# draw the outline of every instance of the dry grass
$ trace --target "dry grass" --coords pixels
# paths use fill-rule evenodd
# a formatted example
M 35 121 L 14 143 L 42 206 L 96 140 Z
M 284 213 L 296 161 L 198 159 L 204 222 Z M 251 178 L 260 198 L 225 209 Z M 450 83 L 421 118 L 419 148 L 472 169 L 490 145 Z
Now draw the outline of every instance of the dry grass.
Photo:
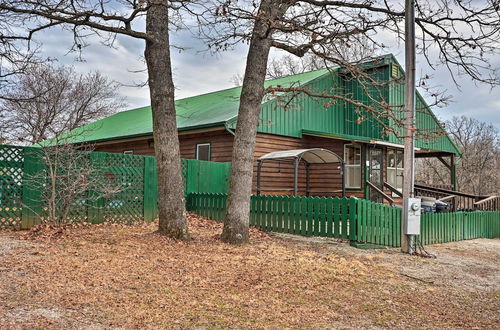
M 190 214 L 192 241 L 184 243 L 171 240 L 154 233 L 155 225 L 90 225 L 60 228 L 47 227 L 28 233 L 0 232 L 0 328 L 193 328 L 197 327 L 216 328 L 226 327 L 239 328 L 377 328 L 408 326 L 414 328 L 473 327 L 490 329 L 499 327 L 498 311 L 500 306 L 498 291 L 481 289 L 466 290 L 451 285 L 420 281 L 401 275 L 401 267 L 389 264 L 388 259 L 377 256 L 380 252 L 358 252 L 352 248 L 322 244 L 294 241 L 272 237 L 252 229 L 252 243 L 241 247 L 228 246 L 217 240 L 221 224 Z

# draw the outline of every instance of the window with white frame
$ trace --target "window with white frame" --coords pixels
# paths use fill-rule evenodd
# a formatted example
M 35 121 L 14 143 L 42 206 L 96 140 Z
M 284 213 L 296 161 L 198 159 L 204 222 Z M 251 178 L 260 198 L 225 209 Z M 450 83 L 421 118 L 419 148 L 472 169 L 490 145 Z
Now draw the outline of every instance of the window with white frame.
M 348 188 L 361 188 L 361 148 L 359 145 L 351 144 L 345 144 L 344 147 L 345 179 L 344 177 L 345 187 Z
M 387 156 L 387 182 L 398 190 L 402 191 L 403 185 L 403 150 L 388 149 Z
M 211 155 L 211 144 L 209 143 L 198 143 L 196 146 L 196 158 L 197 160 L 201 160 L 210 161 Z

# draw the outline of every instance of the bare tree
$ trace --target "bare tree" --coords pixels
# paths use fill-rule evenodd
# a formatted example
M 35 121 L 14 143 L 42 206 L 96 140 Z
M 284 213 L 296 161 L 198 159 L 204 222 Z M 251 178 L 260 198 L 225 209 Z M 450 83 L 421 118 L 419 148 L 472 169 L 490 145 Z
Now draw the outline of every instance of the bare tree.
M 41 198 L 35 202 L 41 202 L 43 206 L 39 211 L 38 217 L 46 222 L 60 224 L 82 220 L 82 212 L 86 215 L 86 210 L 92 207 L 93 203 L 103 199 L 109 199 L 130 188 L 127 183 L 122 181 L 122 177 L 113 175 L 105 165 L 101 164 L 92 157 L 93 146 L 88 145 L 75 149 L 72 145 L 61 143 L 54 146 L 45 146 L 38 150 L 37 164 L 31 164 L 40 167 L 39 171 L 25 179 L 31 187 L 39 192 Z
M 298 74 L 327 67 L 327 63 L 319 57 L 311 54 L 306 55 L 303 57 L 298 57 L 288 54 L 286 54 L 280 57 L 276 57 L 271 59 L 268 65 L 267 72 L 267 79 L 275 79 L 286 76 Z
M 98 71 L 87 74 L 77 74 L 72 67 L 64 66 L 57 67 L 47 64 L 38 64 L 27 67 L 22 74 L 18 75 L 4 94 L 5 98 L 0 101 L 0 123 L 1 135 L 14 143 L 35 144 L 47 139 L 52 138 L 109 115 L 124 105 L 122 98 L 118 97 L 117 92 L 118 84 L 103 76 Z
M 405 39 L 402 25 L 405 10 L 399 2 L 378 0 L 374 1 L 261 0 L 260 2 L 238 1 L 222 1 L 211 12 L 214 16 L 205 31 L 214 50 L 225 50 L 241 42 L 249 42 L 249 48 L 242 90 L 233 152 L 228 207 L 222 237 L 223 241 L 238 244 L 248 241 L 248 222 L 253 166 L 253 155 L 261 101 L 266 92 L 263 86 L 270 49 L 274 47 L 299 57 L 312 53 L 332 65 L 340 67 L 366 91 L 375 106 L 370 106 L 342 96 L 334 92 L 316 94 L 310 91 L 305 91 L 312 97 L 328 97 L 333 102 L 340 100 L 351 103 L 358 108 L 360 121 L 372 114 L 371 118 L 391 118 L 396 125 L 400 124 L 402 106 L 390 108 L 380 95 L 370 96 L 369 88 L 384 88 L 383 84 L 371 77 L 362 66 L 339 57 L 335 50 L 339 45 L 363 43 L 377 49 L 383 49 L 384 45 L 376 40 L 377 33 L 390 33 L 400 40 Z M 496 0 L 477 4 L 473 2 L 439 1 L 422 0 L 417 2 L 416 20 L 418 35 L 418 52 L 432 65 L 441 64 L 447 67 L 455 78 L 454 73 L 465 74 L 476 81 L 497 85 L 499 81 L 487 58 L 498 53 L 498 39 L 500 32 L 498 5 Z M 274 86 L 266 90 L 272 92 L 285 90 Z M 298 93 L 300 89 L 295 87 L 291 92 Z
M 140 1 L 132 0 L 116 1 L 94 0 L 96 1 L 46 0 L 23 1 L 19 0 L 0 0 L 0 21 L 8 21 L 11 28 L 9 38 L 15 38 L 29 42 L 33 39 L 37 32 L 45 29 L 57 27 L 70 31 L 74 38 L 73 50 L 80 51 L 85 47 L 89 36 L 99 36 L 104 44 L 111 46 L 118 35 L 127 36 L 145 41 L 145 58 L 148 71 L 148 79 L 153 117 L 153 136 L 158 169 L 159 198 L 158 202 L 159 216 L 159 232 L 174 238 L 188 239 L 188 231 L 185 213 L 185 208 L 174 100 L 174 88 L 170 58 L 169 27 L 182 27 L 180 11 L 186 8 L 183 1 L 152 0 Z
M 8 20 L 1 19 L 0 24 L 0 100 L 7 99 L 9 98 L 5 94 L 15 83 L 18 75 L 24 72 L 27 67 L 34 64 L 38 64 L 49 61 L 47 60 L 43 61 L 37 57 L 37 49 L 34 44 L 30 48 L 26 48 L 18 39 L 18 36 L 12 31 L 13 27 Z
M 96 72 L 84 75 L 76 73 L 72 67 L 61 66 L 55 67 L 48 61 L 43 63 L 33 57 L 23 55 L 18 48 L 9 52 L 9 60 L 13 54 L 19 61 L 13 64 L 9 62 L 8 69 L 9 74 L 4 77 L 0 102 L 0 134 L 3 138 L 1 143 L 10 143 L 35 144 L 48 139 L 52 140 L 50 146 L 46 144 L 37 150 L 38 164 L 43 170 L 25 178 L 40 194 L 40 201 L 44 206 L 38 216 L 45 221 L 59 224 L 71 221 L 70 212 L 78 208 L 85 209 L 87 203 L 111 196 L 128 187 L 111 180 L 103 180 L 102 176 L 103 170 L 91 162 L 92 145 L 80 146 L 77 151 L 69 142 L 77 136 L 67 132 L 112 113 L 123 105 L 121 98 L 117 97 L 117 84 Z M 86 131 L 80 130 L 79 134 L 84 135 Z M 66 133 L 65 140 L 60 138 Z
M 267 79 L 275 79 L 285 76 L 298 74 L 314 70 L 322 69 L 331 66 L 328 61 L 323 58 L 312 53 L 306 53 L 303 57 L 299 57 L 289 54 L 282 55 L 281 57 L 275 57 L 270 60 L 267 70 Z M 329 56 L 338 58 L 348 62 L 353 63 L 364 61 L 376 55 L 376 45 L 371 42 L 365 35 L 361 35 L 358 41 L 352 44 L 345 42 L 343 42 L 335 47 L 329 47 L 332 55 Z
M 241 74 L 237 73 L 232 76 L 231 81 L 232 82 L 234 86 L 239 87 L 242 85 L 243 81 L 243 76 Z
M 457 190 L 478 195 L 500 194 L 500 135 L 497 129 L 493 125 L 463 116 L 460 117 L 454 117 L 450 120 L 446 122 L 446 126 L 453 139 L 462 152 L 461 156 L 457 161 Z M 449 182 L 449 170 L 437 161 L 432 159 L 420 159 L 417 179 L 424 183 L 441 185 Z

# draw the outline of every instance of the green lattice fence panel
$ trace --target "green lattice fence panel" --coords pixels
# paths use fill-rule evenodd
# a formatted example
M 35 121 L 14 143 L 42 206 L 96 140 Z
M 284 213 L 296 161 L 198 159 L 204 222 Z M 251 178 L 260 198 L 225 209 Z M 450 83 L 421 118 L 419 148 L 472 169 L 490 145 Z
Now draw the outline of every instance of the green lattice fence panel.
M 77 181 L 81 175 L 87 177 L 85 181 L 94 182 L 88 177 L 92 176 L 94 169 L 91 162 L 91 151 L 75 151 L 77 150 L 66 153 L 62 155 L 58 155 L 60 164 L 59 171 L 61 174 L 61 178 L 56 181 L 56 185 L 62 186 L 61 191 L 66 191 L 63 187 L 71 181 Z M 83 190 L 78 192 L 75 196 L 68 213 L 63 222 L 69 223 L 74 222 L 84 222 L 88 221 L 87 210 L 88 206 L 89 190 Z
M 183 181 L 184 189 L 185 194 L 187 195 L 188 174 L 188 164 L 187 159 L 181 159 L 181 168 Z
M 55 191 L 62 192 L 65 184 L 82 181 L 85 187 L 72 200 L 68 213 L 56 203 L 59 207 L 55 213 L 64 222 L 81 222 L 86 221 L 94 223 L 109 222 L 130 222 L 140 220 L 153 221 L 157 216 L 157 190 L 158 186 L 155 157 L 83 151 L 66 151 L 62 153 L 40 148 L 0 145 L 0 227 L 28 228 L 50 218 L 49 213 L 53 208 L 48 207 L 47 189 L 55 183 Z M 230 163 L 217 163 L 182 159 L 182 173 L 185 187 L 191 192 L 227 192 L 230 169 Z M 50 174 L 54 169 L 57 173 L 58 180 L 50 180 Z M 65 194 L 59 193 L 58 198 L 63 198 Z M 47 165 L 50 158 L 52 165 Z M 60 165 L 53 166 L 55 162 Z
M 156 186 L 156 178 L 144 181 L 145 173 L 155 176 L 154 163 L 149 157 L 108 153 L 93 153 L 85 151 L 73 151 L 67 154 L 55 154 L 59 165 L 55 166 L 47 166 L 47 160 L 52 154 L 40 148 L 0 145 L 0 227 L 28 228 L 48 219 L 48 189 L 54 182 L 56 191 L 61 190 L 64 185 L 72 181 L 83 180 L 89 188 L 78 192 L 73 199 L 64 222 L 77 222 L 88 221 L 96 223 L 103 222 L 130 222 L 145 219 L 151 220 L 155 218 Z M 50 180 L 50 170 L 57 173 L 57 180 Z M 72 159 L 71 169 L 66 165 L 65 158 Z M 149 205 L 144 205 L 144 196 L 146 192 L 149 199 Z M 63 214 L 58 209 L 55 214 Z M 148 166 L 146 167 L 146 158 L 148 158 Z M 57 198 L 62 198 L 60 193 Z
M 21 147 L 17 147 L 2 145 L 0 145 L 0 227 L 20 227 L 22 215 L 22 201 L 23 184 L 24 149 Z
M 107 153 L 103 153 L 102 159 L 104 167 L 101 170 L 102 180 L 107 180 L 111 182 L 111 186 L 118 188 L 118 192 L 104 198 L 100 206 L 103 220 L 109 222 L 131 222 L 143 219 L 144 211 L 144 171 L 145 161 L 143 156 Z

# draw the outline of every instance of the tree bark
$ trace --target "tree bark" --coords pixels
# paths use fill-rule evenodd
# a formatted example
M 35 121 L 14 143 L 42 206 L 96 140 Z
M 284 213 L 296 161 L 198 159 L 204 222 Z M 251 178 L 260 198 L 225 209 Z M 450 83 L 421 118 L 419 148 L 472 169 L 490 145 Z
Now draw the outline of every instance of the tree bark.
M 247 57 L 245 72 L 240 100 L 235 138 L 233 146 L 229 196 L 228 197 L 228 205 L 221 240 L 233 244 L 243 244 L 249 241 L 249 220 L 250 202 L 253 174 L 253 159 L 256 140 L 256 135 L 259 121 L 260 107 L 264 93 L 264 84 L 269 54 L 272 44 L 270 29 L 270 22 L 280 14 L 281 9 L 279 5 L 271 0 L 263 0 L 260 5 L 259 16 L 255 23 Z
M 146 41 L 145 56 L 149 75 L 148 79 L 153 119 L 153 128 L 154 146 L 157 165 L 158 179 L 158 199 L 159 227 L 158 232 L 167 236 L 178 239 L 187 240 L 189 236 L 185 212 L 185 204 L 182 177 L 179 145 L 174 98 L 174 86 L 172 76 L 169 42 L 169 30 L 168 3 L 164 0 L 152 0 L 147 12 L 146 31 L 152 38 Z

